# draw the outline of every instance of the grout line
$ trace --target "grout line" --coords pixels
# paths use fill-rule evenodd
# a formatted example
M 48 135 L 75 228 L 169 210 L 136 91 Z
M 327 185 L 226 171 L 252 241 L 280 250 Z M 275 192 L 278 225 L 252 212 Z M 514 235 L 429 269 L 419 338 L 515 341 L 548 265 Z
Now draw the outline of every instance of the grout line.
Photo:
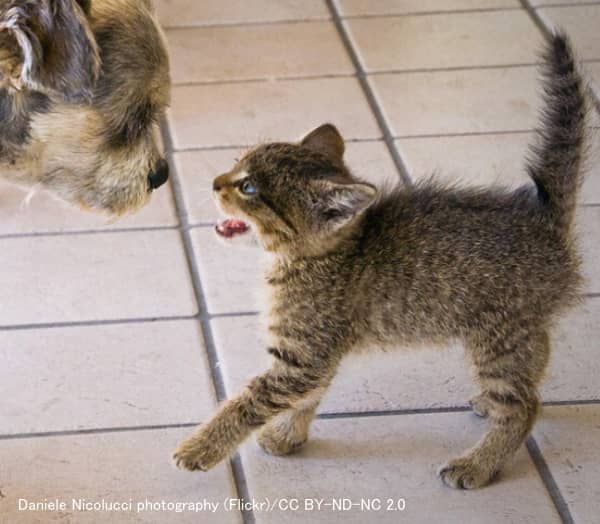
M 548 39 L 551 37 L 552 33 L 536 10 L 535 6 L 532 6 L 529 0 L 519 0 L 523 8 L 529 15 L 532 20 L 538 28 L 542 33 L 545 38 Z
M 71 327 L 87 327 L 141 323 L 154 322 L 164 322 L 184 320 L 190 320 L 197 319 L 199 315 L 176 315 L 174 316 L 165 316 L 151 317 L 116 319 L 90 320 L 41 323 L 27 324 L 5 325 L 0 325 L 0 332 L 7 331 L 15 331 L 41 329 L 49 329 Z
M 544 8 L 565 8 L 563 7 L 572 8 L 590 6 L 592 6 L 600 4 L 600 0 L 593 0 L 589 1 L 582 1 L 575 3 L 571 3 L 563 2 L 565 3 L 547 4 L 541 4 L 534 6 L 535 9 Z
M 443 407 L 420 408 L 381 410 L 358 412 L 340 412 L 320 413 L 315 418 L 322 419 L 365 418 L 369 417 L 388 416 L 415 415 L 464 412 L 470 412 L 471 408 L 467 406 L 441 406 Z M 596 405 L 600 404 L 600 399 L 583 399 L 579 400 L 568 400 L 550 401 L 542 402 L 542 407 L 576 406 L 585 405 Z
M 246 150 L 246 151 L 256 146 L 256 144 L 252 145 L 230 145 L 208 146 L 201 146 L 178 148 L 173 148 L 173 154 L 211 151 Z M 373 143 L 382 142 L 382 138 L 369 137 L 371 138 L 345 138 L 344 143 Z
M 211 313 L 191 315 L 180 315 L 113 319 L 89 320 L 56 322 L 23 324 L 0 325 L 0 332 L 43 329 L 89 327 L 111 325 L 145 323 L 178 321 L 187 320 L 200 320 L 203 315 L 208 321 L 224 318 L 257 317 L 262 313 L 259 311 L 234 311 L 232 312 Z M 591 299 L 600 298 L 600 293 L 597 292 L 581 293 L 582 298 Z M 598 205 L 585 205 L 581 207 L 594 207 Z M 579 401 L 564 401 L 570 404 Z M 553 405 L 551 401 L 546 405 Z M 591 400 L 592 403 L 597 401 Z
M 351 72 L 347 73 L 315 74 L 302 74 L 283 76 L 269 76 L 223 79 L 217 79 L 197 81 L 179 82 L 173 82 L 173 87 L 218 86 L 223 85 L 280 82 L 320 80 L 347 78 L 354 78 L 357 73 Z M 365 71 L 362 67 L 359 73 L 367 77 L 372 76 L 413 74 L 418 73 L 438 73 L 464 71 L 479 71 L 505 69 L 526 68 L 540 67 L 542 61 L 530 62 L 499 64 L 486 64 L 440 67 L 418 68 L 390 69 L 381 69 L 370 71 Z M 580 60 L 584 64 L 600 62 L 600 58 Z
M 182 153 L 193 152 L 214 151 L 243 150 L 247 150 L 253 146 L 245 145 L 230 145 L 208 146 L 200 146 L 188 147 L 176 148 L 173 143 L 171 154 L 171 156 L 175 154 Z
M 63 437 L 83 435 L 91 435 L 113 433 L 118 433 L 134 431 L 147 431 L 186 428 L 195 427 L 198 423 L 176 423 L 172 424 L 135 426 L 111 427 L 86 429 L 39 432 L 8 434 L 0 435 L 0 441 L 7 440 L 27 439 L 32 438 Z
M 209 228 L 214 228 L 216 223 L 212 222 L 190 222 L 188 228 L 190 229 Z
M 78 327 L 87 327 L 111 325 L 176 321 L 187 320 L 200 320 L 203 316 L 209 321 L 224 318 L 255 317 L 260 315 L 261 311 L 234 311 L 230 312 L 210 313 L 191 315 L 181 315 L 114 319 L 71 321 L 27 324 L 0 325 L 0 332 L 5 331 L 13 331 L 43 329 Z M 582 293 L 581 296 L 588 299 L 600 298 L 600 293 L 596 292 L 590 292 L 588 293 Z M 581 207 L 596 207 L 600 204 L 594 204 L 592 205 L 584 205 Z M 580 401 L 565 401 L 569 405 Z M 548 401 L 545 405 L 553 405 L 552 401 Z M 592 399 L 591 403 L 600 402 Z M 588 401 L 581 401 L 583 403 Z
M 263 20 L 227 22 L 201 22 L 197 24 L 187 25 L 162 25 L 164 31 L 194 30 L 192 29 L 229 28 L 291 24 L 304 24 L 330 22 L 332 21 L 332 17 L 313 17 L 315 18 L 293 19 Z M 339 15 L 340 19 L 355 20 L 381 18 L 389 18 L 410 17 L 459 14 L 482 13 L 491 13 L 507 11 L 518 11 L 522 9 L 518 7 L 497 7 L 495 8 L 480 8 L 448 10 L 418 11 L 411 11 L 404 13 L 359 14 L 355 15 Z M 592 1 L 589 5 L 595 5 Z
M 525 443 L 527 450 L 554 505 L 560 517 L 563 524 L 574 524 L 573 518 L 570 512 L 569 507 L 562 494 L 540 449 L 534 437 L 530 435 Z
M 501 130 L 464 132 L 434 133 L 427 134 L 395 135 L 391 138 L 395 140 L 405 140 L 427 138 L 435 138 L 473 136 L 497 135 L 514 134 L 524 134 L 537 132 L 535 128 L 529 129 Z M 174 154 L 201 152 L 237 150 L 248 150 L 255 146 L 245 145 L 226 145 L 224 146 L 198 146 L 192 147 L 174 148 L 172 152 Z M 346 144 L 351 143 L 375 143 L 384 142 L 383 138 L 372 138 L 347 138 L 344 140 Z M 600 129 L 598 126 L 591 125 L 589 129 Z M 209 223 L 198 223 L 204 225 Z M 199 224 L 189 224 L 193 226 Z
M 8 434 L 0 434 L 0 440 L 12 440 L 17 439 L 80 435 L 128 432 L 196 427 L 202 422 L 186 422 L 180 423 L 134 426 L 95 428 L 24 433 Z M 315 417 L 320 420 L 329 420 L 359 418 L 386 417 L 393 416 L 463 413 L 472 411 L 469 406 L 446 406 L 444 407 L 418 408 L 353 412 L 338 412 L 320 413 Z M 549 401 L 541 403 L 543 407 L 571 407 L 587 405 L 600 405 L 600 399 L 584 399 L 580 400 Z
M 253 500 L 250 493 L 246 476 L 243 467 L 240 454 L 236 453 L 230 460 L 237 492 L 238 492 L 242 500 L 249 501 Z M 241 511 L 244 524 L 256 524 L 256 519 L 252 509 L 243 508 Z
M 261 312 L 257 311 L 241 311 L 239 312 L 229 312 L 210 314 L 208 315 L 211 320 L 213 319 L 224 318 L 251 316 L 259 316 Z
M 409 135 L 397 135 L 393 138 L 396 140 L 404 140 L 434 138 L 461 137 L 480 136 L 499 135 L 522 134 L 531 133 L 535 132 L 535 129 L 516 129 L 512 130 L 503 130 L 464 132 L 434 133 L 429 133 Z
M 381 417 L 407 415 L 420 415 L 446 413 L 467 412 L 471 411 L 471 408 L 466 406 L 447 406 L 449 407 L 401 409 L 391 410 L 370 411 L 360 412 L 340 412 L 320 413 L 314 418 L 327 420 L 334 419 L 359 418 Z
M 176 231 L 180 226 L 175 225 L 173 226 L 159 226 L 137 227 L 126 228 L 106 229 L 95 229 L 81 230 L 59 231 L 34 232 L 20 233 L 12 233 L 0 234 L 0 240 L 7 240 L 25 238 L 50 237 L 63 236 L 93 235 L 106 234 L 136 233 L 141 232 L 166 231 Z
M 269 20 L 263 20 L 228 22 L 215 22 L 201 23 L 193 25 L 177 25 L 171 26 L 160 24 L 165 32 L 185 30 L 202 29 L 236 28 L 240 27 L 269 26 L 273 25 L 296 24 L 327 23 L 331 21 L 331 18 L 327 17 L 321 18 L 291 19 Z
M 570 406 L 591 405 L 595 405 L 600 404 L 600 399 L 582 399 L 580 400 L 564 400 L 550 401 L 542 402 L 542 407 L 551 407 Z
M 173 87 L 217 86 L 223 85 L 240 84 L 266 83 L 279 82 L 301 81 L 320 80 L 347 78 L 352 78 L 355 76 L 353 72 L 346 72 L 344 73 L 318 74 L 303 74 L 284 76 L 253 77 L 243 78 L 219 79 L 183 82 L 173 82 Z
M 173 186 L 173 195 L 176 212 L 182 226 L 181 234 L 195 295 L 199 308 L 198 318 L 201 322 L 204 340 L 208 355 L 209 364 L 214 384 L 215 392 L 218 402 L 222 401 L 226 396 L 224 384 L 218 370 L 218 360 L 210 327 L 208 310 L 195 258 L 188 222 L 182 187 L 176 170 L 172 169 L 173 173 L 171 179 Z M 174 166 L 173 157 L 172 139 L 169 131 L 167 122 L 163 121 L 161 127 L 166 153 L 170 164 Z
M 461 132 L 439 133 L 424 134 L 402 135 L 398 135 L 394 137 L 397 140 L 405 140 L 427 138 L 463 137 L 474 136 L 501 135 L 520 134 L 534 133 L 539 130 L 535 127 L 530 129 L 497 130 L 487 131 Z M 600 129 L 594 125 L 589 125 L 588 129 L 593 130 Z
M 538 67 L 542 62 L 523 62 L 521 63 L 489 64 L 465 65 L 459 66 L 437 67 L 412 68 L 394 69 L 380 69 L 366 72 L 367 76 L 395 75 L 399 75 L 421 73 L 439 73 L 463 71 L 479 71 L 503 69 L 528 68 Z
M 182 226 L 181 236 L 188 264 L 190 275 L 199 309 L 198 319 L 200 323 L 205 348 L 211 376 L 217 400 L 221 402 L 227 398 L 226 390 L 223 378 L 219 368 L 219 360 L 215 345 L 206 301 L 194 251 L 189 227 L 183 191 L 177 170 L 172 169 L 172 182 L 174 203 L 177 215 Z M 237 496 L 243 500 L 250 500 L 245 474 L 240 459 L 235 457 L 230 459 L 230 465 Z M 163 118 L 160 126 L 169 162 L 173 166 L 173 143 L 166 118 Z M 254 524 L 255 520 L 253 510 L 245 507 L 240 510 L 244 524 Z
M 326 0 L 327 6 L 331 13 L 333 21 L 338 33 L 356 71 L 356 75 L 371 110 L 383 135 L 383 139 L 393 160 L 399 175 L 406 187 L 411 187 L 412 181 L 409 172 L 394 143 L 393 134 L 388 126 L 385 118 L 368 81 L 367 76 L 363 69 L 356 51 L 353 46 L 351 39 L 341 19 L 333 0 Z
M 415 17 L 427 16 L 444 15 L 482 13 L 491 13 L 511 11 L 521 11 L 520 7 L 493 7 L 489 8 L 456 9 L 445 10 L 443 9 L 428 11 L 411 11 L 403 13 L 392 13 L 370 14 L 348 15 L 340 15 L 340 18 L 347 20 L 354 20 L 380 18 L 392 18 Z

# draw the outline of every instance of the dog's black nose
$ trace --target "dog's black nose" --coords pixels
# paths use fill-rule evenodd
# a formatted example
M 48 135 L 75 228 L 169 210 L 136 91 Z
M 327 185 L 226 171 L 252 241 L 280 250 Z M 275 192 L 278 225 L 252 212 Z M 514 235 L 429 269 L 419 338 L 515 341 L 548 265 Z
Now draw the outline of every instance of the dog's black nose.
M 163 185 L 168 179 L 169 175 L 169 166 L 165 159 L 160 159 L 157 163 L 154 171 L 150 173 L 148 177 L 149 185 L 151 189 L 156 189 Z

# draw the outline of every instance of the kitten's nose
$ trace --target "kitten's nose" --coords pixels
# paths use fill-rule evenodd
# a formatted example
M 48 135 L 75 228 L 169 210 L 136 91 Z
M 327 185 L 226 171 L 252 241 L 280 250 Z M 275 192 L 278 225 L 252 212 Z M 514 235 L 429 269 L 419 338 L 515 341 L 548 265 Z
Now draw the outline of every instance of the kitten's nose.
M 153 172 L 148 175 L 148 179 L 149 185 L 151 189 L 156 189 L 163 185 L 168 180 L 169 174 L 169 166 L 166 160 L 161 158 L 157 163 Z

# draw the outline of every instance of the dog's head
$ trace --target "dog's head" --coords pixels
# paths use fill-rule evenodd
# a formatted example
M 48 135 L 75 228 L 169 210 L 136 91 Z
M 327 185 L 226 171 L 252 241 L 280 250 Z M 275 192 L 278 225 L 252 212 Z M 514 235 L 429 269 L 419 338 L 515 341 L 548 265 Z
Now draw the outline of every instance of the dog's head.
M 155 123 L 169 101 L 169 67 L 165 41 L 149 0 L 0 0 L 0 169 L 0 173 L 24 183 L 41 184 L 68 201 L 117 215 L 139 208 L 147 202 L 152 191 L 167 180 L 169 167 L 158 151 L 155 138 Z

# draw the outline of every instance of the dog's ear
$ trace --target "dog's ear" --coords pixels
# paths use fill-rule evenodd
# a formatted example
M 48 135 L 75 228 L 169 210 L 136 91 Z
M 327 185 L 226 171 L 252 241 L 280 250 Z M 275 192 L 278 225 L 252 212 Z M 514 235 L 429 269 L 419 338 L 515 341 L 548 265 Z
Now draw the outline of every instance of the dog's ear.
M 9 0 L 2 2 L 0 9 L 0 75 L 18 89 L 31 89 L 58 95 L 69 101 L 82 101 L 90 98 L 100 70 L 100 61 L 98 48 L 84 11 L 90 5 L 89 1 L 76 2 L 75 0 Z
M 86 15 L 89 15 L 91 10 L 91 0 L 76 0 L 79 5 L 83 11 Z

